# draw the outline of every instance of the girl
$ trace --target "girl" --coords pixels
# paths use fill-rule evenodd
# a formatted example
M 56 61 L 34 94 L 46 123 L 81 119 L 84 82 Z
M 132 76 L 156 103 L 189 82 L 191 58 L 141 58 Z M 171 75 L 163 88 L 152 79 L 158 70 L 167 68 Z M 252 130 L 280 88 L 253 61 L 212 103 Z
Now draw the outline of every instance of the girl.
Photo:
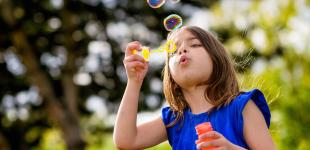
M 121 103 L 119 109 L 114 130 L 114 142 L 119 149 L 141 149 L 154 146 L 168 139 L 172 149 L 179 150 L 193 150 L 206 148 L 212 146 L 216 146 L 216 149 L 228 150 L 241 149 L 276 149 L 271 136 L 268 130 L 270 123 L 270 112 L 263 94 L 257 89 L 247 92 L 240 92 L 232 63 L 227 54 L 222 44 L 209 33 L 198 27 L 193 27 L 189 26 L 174 31 L 168 35 L 168 40 L 174 41 L 177 47 L 176 51 L 167 56 L 166 63 L 163 72 L 164 95 L 170 107 L 163 108 L 161 117 L 138 126 L 136 124 L 138 99 L 141 86 L 148 69 L 148 64 L 141 56 L 132 54 L 132 50 L 141 48 L 140 42 L 135 42 L 129 43 L 126 49 L 124 63 L 128 79 L 127 86 Z M 195 126 L 204 122 L 210 122 L 214 130 L 201 135 L 198 137 L 195 130 Z M 196 145 L 195 141 L 204 138 L 213 138 L 208 142 L 203 142 Z

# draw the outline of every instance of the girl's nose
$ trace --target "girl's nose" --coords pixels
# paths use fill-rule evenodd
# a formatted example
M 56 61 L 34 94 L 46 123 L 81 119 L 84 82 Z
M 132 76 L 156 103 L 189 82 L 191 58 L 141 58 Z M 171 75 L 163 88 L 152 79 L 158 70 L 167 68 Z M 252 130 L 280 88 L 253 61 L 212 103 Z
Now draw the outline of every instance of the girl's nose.
M 187 53 L 188 51 L 184 48 L 179 51 L 179 55 L 181 55 L 183 53 Z
M 179 51 L 178 52 L 180 56 L 182 53 L 188 53 L 187 47 L 185 42 L 182 42 L 179 48 Z

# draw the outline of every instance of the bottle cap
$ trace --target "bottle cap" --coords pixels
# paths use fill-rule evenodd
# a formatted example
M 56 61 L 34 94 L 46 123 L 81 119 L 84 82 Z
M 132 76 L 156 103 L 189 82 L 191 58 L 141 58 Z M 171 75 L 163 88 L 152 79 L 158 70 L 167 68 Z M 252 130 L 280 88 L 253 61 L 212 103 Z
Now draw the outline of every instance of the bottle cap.
M 195 128 L 198 135 L 200 135 L 207 132 L 212 131 L 213 131 L 213 130 L 212 126 L 210 122 L 206 122 L 202 123 L 196 126 Z

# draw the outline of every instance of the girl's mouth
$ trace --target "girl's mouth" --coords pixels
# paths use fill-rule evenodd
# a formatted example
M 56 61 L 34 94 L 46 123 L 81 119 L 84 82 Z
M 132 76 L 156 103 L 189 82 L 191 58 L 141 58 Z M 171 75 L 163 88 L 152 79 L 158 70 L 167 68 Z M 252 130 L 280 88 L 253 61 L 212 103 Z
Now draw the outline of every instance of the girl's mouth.
M 182 55 L 179 60 L 179 64 L 185 65 L 186 64 L 189 62 L 189 58 L 184 55 Z

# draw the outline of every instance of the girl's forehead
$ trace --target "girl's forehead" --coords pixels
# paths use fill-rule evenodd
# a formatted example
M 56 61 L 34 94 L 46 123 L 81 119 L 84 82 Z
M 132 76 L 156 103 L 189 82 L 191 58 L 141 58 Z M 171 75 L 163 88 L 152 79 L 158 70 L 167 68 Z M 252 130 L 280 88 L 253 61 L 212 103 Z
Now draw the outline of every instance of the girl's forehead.
M 186 34 L 187 34 L 188 31 L 184 28 L 180 28 L 180 29 L 174 31 L 169 34 L 168 37 L 169 40 L 175 40 L 180 38 Z
M 197 39 L 197 37 L 192 34 L 192 33 L 185 28 L 181 28 L 181 29 L 174 31 L 168 36 L 168 40 L 170 40 L 174 42 L 176 44 L 183 41 L 188 40 Z

